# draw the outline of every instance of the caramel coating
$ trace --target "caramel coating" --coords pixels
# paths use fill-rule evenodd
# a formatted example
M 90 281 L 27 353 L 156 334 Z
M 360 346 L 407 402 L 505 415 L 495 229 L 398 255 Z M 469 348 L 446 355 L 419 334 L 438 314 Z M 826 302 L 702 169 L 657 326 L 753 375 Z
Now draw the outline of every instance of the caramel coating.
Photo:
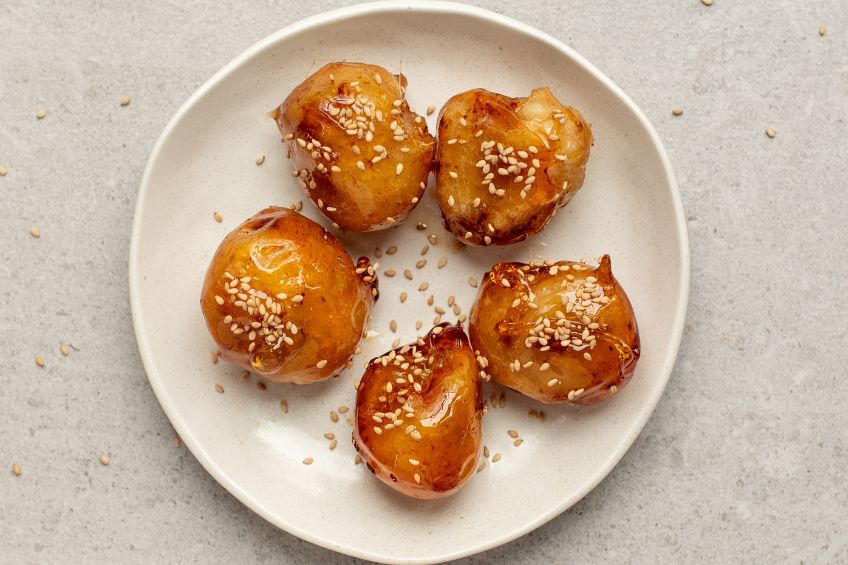
M 273 115 L 294 164 L 294 173 L 310 198 L 326 216 L 343 229 L 361 232 L 385 229 L 402 222 L 420 200 L 433 164 L 435 140 L 428 132 L 425 120 L 410 109 L 405 98 L 406 77 L 392 74 L 382 67 L 360 63 L 333 63 L 324 66 L 295 88 Z
M 630 380 L 640 355 L 640 340 L 634 312 L 626 294 L 612 274 L 610 257 L 604 254 L 597 269 L 580 262 L 566 261 L 525 264 L 521 263 L 498 263 L 487 273 L 470 314 L 469 334 L 473 346 L 484 359 L 482 365 L 495 381 L 544 403 L 594 404 L 612 396 Z
M 209 332 L 219 347 L 222 358 L 276 382 L 308 383 L 326 379 L 346 366 L 363 334 L 368 316 L 378 296 L 377 276 L 366 258 L 360 258 L 355 268 L 350 256 L 332 234 L 311 220 L 290 209 L 269 207 L 250 218 L 226 236 L 218 248 L 207 270 L 200 301 Z
M 443 323 L 415 343 L 395 349 L 369 363 L 358 389 L 353 437 L 354 445 L 373 474 L 388 485 L 406 495 L 421 499 L 441 498 L 453 494 L 474 474 L 482 443 L 481 419 L 482 415 L 482 382 L 478 365 L 462 327 Z
M 437 199 L 447 228 L 465 243 L 476 245 L 504 245 L 518 242 L 541 231 L 560 207 L 565 205 L 582 186 L 592 140 L 591 128 L 578 111 L 561 104 L 547 88 L 537 88 L 527 98 L 513 98 L 481 89 L 475 89 L 453 96 L 442 108 L 439 119 L 437 157 Z

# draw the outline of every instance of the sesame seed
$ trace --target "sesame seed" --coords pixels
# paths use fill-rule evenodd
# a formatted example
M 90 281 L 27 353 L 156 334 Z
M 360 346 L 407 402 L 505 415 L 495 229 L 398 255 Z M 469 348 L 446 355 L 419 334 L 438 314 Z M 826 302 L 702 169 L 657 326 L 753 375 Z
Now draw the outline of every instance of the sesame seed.
M 42 369 L 45 365 L 45 361 L 43 357 L 38 355 L 35 359 L 35 363 L 38 367 L 42 367 Z
M 105 466 L 109 465 L 110 461 L 110 459 L 108 455 L 104 454 L 101 454 L 99 458 L 100 463 Z
M 826 30 L 824 26 L 823 25 L 819 27 L 818 32 L 818 33 L 820 37 L 824 37 L 825 36 Z
M 770 138 L 772 138 L 776 137 L 777 133 L 774 129 L 769 128 L 765 130 L 766 135 Z
M 409 269 L 405 269 L 404 272 L 404 277 L 408 279 L 408 280 L 412 280 L 413 276 L 411 271 Z
M 420 291 L 424 291 L 428 289 L 429 285 L 427 282 L 422 282 L 419 286 L 418 290 Z
M 358 454 L 356 454 L 354 460 L 355 465 L 359 465 L 362 461 L 362 459 L 360 455 Z
M 548 387 L 552 387 L 556 385 L 559 381 L 558 379 L 554 378 L 550 380 L 547 382 Z
M 255 164 L 260 167 L 265 161 L 266 157 L 263 153 L 262 155 L 257 156 L 255 160 Z
M 363 170 L 365 170 L 365 166 L 363 162 L 363 161 L 359 160 L 361 161 L 357 161 L 356 165 L 358 169 Z
M 224 305 L 224 300 L 221 296 L 217 295 L 215 295 L 215 300 L 218 305 Z
M 705 6 L 710 6 L 713 4 L 713 0 L 702 0 L 702 4 Z
M 398 347 L 400 343 L 400 338 L 396 338 L 396 339 L 392 341 L 391 347 L 394 348 Z
M 420 463 L 417 459 L 411 458 L 408 459 L 408 460 L 411 465 L 419 465 Z
M 312 457 L 307 457 L 303 460 L 303 464 L 305 465 L 309 465 L 313 464 L 314 461 Z
M 337 423 L 339 419 L 339 417 L 335 411 L 330 411 L 329 416 L 331 420 L 333 423 Z
M 374 426 L 373 429 L 374 433 L 378 435 L 381 435 L 383 430 L 378 426 Z
M 452 207 L 455 205 L 455 200 L 453 196 L 451 194 L 448 198 L 448 204 L 451 208 Z
M 396 253 L 398 249 L 397 248 L 395 245 L 393 245 L 388 248 L 387 247 L 386 254 L 388 255 L 392 255 Z
M 6 167 L 0 166 L 0 177 L 3 177 L 7 175 L 8 174 L 8 170 Z
M 224 393 L 224 389 L 222 385 L 216 383 L 214 387 L 214 390 L 218 393 Z
M 682 108 L 674 108 L 672 111 L 672 115 L 677 116 L 681 116 L 684 112 Z
M 478 283 L 476 279 L 472 277 L 469 277 L 467 281 L 470 286 L 474 288 L 476 288 L 478 287 Z
M 131 102 L 131 98 L 128 96 L 124 96 L 120 101 L 120 105 L 124 107 L 129 105 Z
M 30 232 L 31 236 L 35 238 L 40 238 L 41 234 L 41 232 L 39 228 L 34 226 L 30 228 Z
M 375 73 L 374 78 L 375 82 L 379 85 L 381 85 L 383 81 L 382 77 L 379 73 Z
M 419 254 L 423 256 L 426 255 L 429 250 L 429 245 L 427 245 L 425 244 L 422 248 Z
M 415 267 L 419 269 L 423 268 L 425 266 L 427 261 L 423 259 L 416 261 Z
M 546 362 L 545 362 L 541 364 L 539 368 L 540 371 L 545 371 L 549 369 L 550 368 L 550 364 Z
M 324 368 L 328 363 L 328 360 L 324 359 L 317 362 L 316 365 L 317 368 L 320 369 Z
M 329 450 L 334 450 L 337 446 L 337 440 L 333 439 L 329 442 L 328 449 L 329 447 Z
M 223 217 L 221 213 L 222 212 L 216 211 L 213 212 L 213 217 L 216 222 L 220 223 L 223 221 Z
M 64 344 L 60 344 L 60 348 L 59 349 L 61 354 L 66 357 L 70 354 L 70 350 L 68 346 Z
M 257 389 L 261 390 L 263 391 L 267 389 L 267 385 L 263 382 L 262 381 L 258 381 L 256 384 Z
M 407 300 L 407 296 L 408 296 L 406 292 L 401 292 L 400 297 L 400 302 L 403 303 Z
M 494 463 L 500 460 L 502 456 L 500 452 L 497 453 L 495 453 L 491 460 L 493 464 Z
M 514 446 L 518 447 L 519 446 L 523 443 L 524 440 L 519 438 L 520 439 L 517 439 L 513 442 Z
M 18 477 L 21 475 L 21 468 L 19 464 L 15 463 L 12 466 L 12 471 L 15 476 Z
M 403 165 L 402 163 L 398 163 L 396 167 L 396 175 L 400 175 L 402 173 L 403 169 Z
M 217 364 L 219 359 L 220 352 L 216 350 L 209 353 L 210 362 L 213 364 Z
M 389 325 L 390 329 L 392 332 L 396 332 L 397 330 L 397 324 L 396 320 L 391 320 Z
M 590 361 L 592 360 L 592 357 L 590 353 L 586 352 L 584 352 L 583 356 L 585 360 Z
M 432 332 L 434 335 L 438 335 L 442 333 L 443 332 L 443 328 L 439 326 L 432 328 Z
M 40 120 L 46 117 L 47 113 L 46 110 L 39 110 L 36 114 L 36 118 Z
M 417 320 L 415 324 L 415 326 L 416 330 L 420 330 L 423 324 L 424 323 L 420 320 Z
M 456 179 L 458 178 L 458 174 L 454 171 L 449 171 L 449 173 L 448 173 L 451 178 Z
M 343 414 L 347 413 L 349 411 L 349 407 L 345 405 L 342 405 L 338 407 L 338 413 Z
M 396 274 L 397 273 L 393 270 L 386 270 L 384 273 L 385 276 L 390 277 L 394 277 Z
M 445 257 L 441 257 L 438 261 L 437 266 L 440 270 L 442 268 L 446 265 L 447 261 L 447 258 Z
M 509 436 L 513 438 L 517 438 L 519 436 L 518 432 L 512 429 L 509 429 L 507 432 Z
M 283 413 L 288 413 L 289 407 L 288 401 L 284 399 L 280 401 L 280 408 Z

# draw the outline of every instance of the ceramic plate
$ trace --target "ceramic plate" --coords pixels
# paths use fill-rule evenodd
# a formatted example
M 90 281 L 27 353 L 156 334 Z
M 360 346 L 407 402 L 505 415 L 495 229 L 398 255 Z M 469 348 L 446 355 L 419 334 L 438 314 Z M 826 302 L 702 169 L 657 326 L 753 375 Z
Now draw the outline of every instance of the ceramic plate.
M 382 562 L 433 563 L 475 553 L 514 539 L 553 518 L 583 497 L 607 475 L 639 434 L 666 386 L 680 339 L 688 291 L 688 251 L 683 212 L 668 159 L 652 126 L 621 90 L 574 51 L 544 33 L 494 13 L 462 5 L 432 2 L 364 4 L 313 17 L 277 32 L 240 55 L 203 85 L 178 111 L 155 146 L 142 181 L 135 216 L 130 257 L 130 291 L 137 341 L 151 385 L 176 430 L 202 465 L 239 500 L 277 526 L 303 539 L 340 552 Z M 548 85 L 562 102 L 577 107 L 593 125 L 595 140 L 584 187 L 542 234 L 514 247 L 456 250 L 451 236 L 441 228 L 438 208 L 428 194 L 405 224 L 381 234 L 339 234 L 354 257 L 394 244 L 399 252 L 381 259 L 382 269 L 413 269 L 414 280 L 381 277 L 381 296 L 354 367 L 331 382 L 305 386 L 270 384 L 260 391 L 254 377 L 242 383 L 239 368 L 209 361 L 214 345 L 207 333 L 198 304 L 205 268 L 223 236 L 246 218 L 269 204 L 286 205 L 304 199 L 304 214 L 328 226 L 291 176 L 277 129 L 266 113 L 280 103 L 292 88 L 325 63 L 342 60 L 371 62 L 408 76 L 408 100 L 420 114 L 432 103 L 438 108 L 453 94 L 477 86 L 513 96 L 526 96 L 533 87 Z M 604 253 L 612 255 L 614 272 L 629 294 L 641 327 L 642 356 L 631 384 L 610 401 L 591 409 L 543 406 L 489 383 L 484 395 L 506 393 L 505 406 L 491 409 L 484 420 L 485 444 L 503 458 L 486 466 L 455 497 L 434 502 L 408 500 L 375 480 L 362 465 L 355 466 L 347 413 L 334 423 L 329 413 L 354 404 L 354 385 L 366 360 L 387 351 L 393 339 L 414 340 L 416 319 L 428 329 L 435 314 L 425 301 L 431 293 L 443 307 L 450 294 L 467 313 L 477 293 L 466 280 L 480 277 L 496 260 L 593 259 Z M 428 234 L 438 235 L 423 269 L 413 267 Z M 342 441 L 331 452 L 323 433 L 332 431 Z M 518 429 L 525 442 L 516 448 L 506 430 Z M 544 422 L 528 417 L 528 410 L 542 408 L 548 416 Z M 387 329 L 391 319 L 401 322 L 396 335 Z M 211 218 L 216 209 L 224 215 L 222 224 Z M 447 267 L 437 270 L 438 258 L 447 257 Z M 398 301 L 402 290 L 411 296 L 404 305 Z M 280 400 L 288 400 L 289 413 L 281 411 Z M 429 291 L 418 292 L 420 282 L 429 282 Z M 426 119 L 434 132 L 436 113 Z M 254 161 L 261 154 L 268 156 L 260 167 Z

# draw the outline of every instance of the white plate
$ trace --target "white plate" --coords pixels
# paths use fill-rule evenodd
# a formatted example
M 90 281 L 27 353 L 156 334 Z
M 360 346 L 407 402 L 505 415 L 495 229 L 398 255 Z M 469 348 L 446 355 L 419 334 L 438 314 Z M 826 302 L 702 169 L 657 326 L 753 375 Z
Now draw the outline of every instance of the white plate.
M 661 396 L 675 359 L 687 302 L 689 267 L 684 217 L 671 168 L 658 137 L 642 113 L 610 80 L 562 43 L 521 23 L 478 8 L 435 2 L 363 4 L 310 18 L 275 33 L 236 58 L 193 94 L 169 123 L 151 155 L 139 192 L 130 253 L 130 289 L 136 336 L 150 383 L 173 425 L 201 464 L 231 493 L 270 522 L 299 537 L 337 551 L 377 561 L 407 563 L 439 562 L 485 550 L 525 534 L 569 508 L 603 479 L 634 441 Z M 382 295 L 369 326 L 380 334 L 364 341 L 356 365 L 336 381 L 309 386 L 269 385 L 266 392 L 239 380 L 240 369 L 208 360 L 213 347 L 199 310 L 199 293 L 207 264 L 223 235 L 262 207 L 304 199 L 306 215 L 327 224 L 293 181 L 275 125 L 266 115 L 292 88 L 324 63 L 339 60 L 366 61 L 404 72 L 409 80 L 408 99 L 420 113 L 431 103 L 439 107 L 450 95 L 476 86 L 519 97 L 538 86 L 549 85 L 562 102 L 578 107 L 593 125 L 595 139 L 584 188 L 541 235 L 515 247 L 454 251 L 452 238 L 441 228 L 437 207 L 428 195 L 407 223 L 387 233 L 341 236 L 352 254 L 373 254 L 374 247 L 396 244 L 401 251 L 380 261 L 387 268 L 414 270 L 415 280 L 381 278 Z M 329 410 L 354 403 L 353 383 L 366 359 L 387 351 L 393 338 L 414 339 L 416 318 L 429 325 L 435 313 L 424 301 L 431 292 L 443 306 L 451 293 L 466 312 L 476 296 L 465 280 L 480 276 L 495 261 L 594 257 L 610 252 L 614 271 L 632 299 L 641 331 L 643 354 L 631 384 L 610 402 L 590 409 L 545 407 L 547 422 L 528 419 L 528 409 L 543 407 L 508 391 L 506 408 L 490 410 L 484 421 L 485 444 L 504 458 L 475 476 L 457 496 L 436 503 L 408 500 L 376 481 L 362 465 L 354 466 L 349 424 L 330 422 Z M 427 233 L 439 233 L 439 244 L 430 250 L 424 270 L 413 268 Z M 336 432 L 340 446 L 331 453 L 322 434 Z M 505 430 L 515 427 L 526 441 L 514 447 Z M 401 321 L 397 336 L 387 331 L 390 318 Z M 397 296 L 405 289 L 411 297 L 402 307 Z M 223 224 L 212 220 L 213 209 L 224 213 Z M 428 293 L 416 291 L 423 279 L 431 283 Z M 440 256 L 448 256 L 447 268 L 435 269 Z M 258 154 L 268 155 L 262 167 L 253 163 Z M 427 232 L 415 231 L 417 221 L 429 224 Z M 281 413 L 279 401 L 289 401 L 289 414 Z M 213 392 L 215 382 L 226 387 L 224 395 Z M 310 467 L 301 463 L 308 455 L 316 460 Z M 503 389 L 487 384 L 486 395 Z M 436 113 L 427 119 L 433 132 Z

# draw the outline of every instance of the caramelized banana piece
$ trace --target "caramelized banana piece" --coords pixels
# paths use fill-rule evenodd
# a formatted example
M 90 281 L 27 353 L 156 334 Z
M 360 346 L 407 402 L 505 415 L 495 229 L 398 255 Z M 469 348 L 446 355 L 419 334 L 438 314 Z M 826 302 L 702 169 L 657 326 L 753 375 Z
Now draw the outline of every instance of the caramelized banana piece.
M 634 312 L 626 294 L 612 274 L 610 257 L 604 254 L 597 269 L 580 262 L 567 261 L 536 263 L 498 263 L 487 273 L 471 312 L 469 332 L 472 344 L 484 359 L 482 363 L 493 380 L 544 403 L 593 404 L 612 396 L 630 380 L 640 355 L 640 340 Z
M 439 137 L 437 152 L 437 199 L 447 228 L 465 243 L 476 245 L 504 245 L 518 242 L 541 231 L 554 215 L 581 188 L 592 141 L 591 128 L 576 109 L 562 105 L 547 88 L 537 88 L 526 98 L 511 98 L 481 89 L 470 90 L 452 97 L 441 110 L 438 129 Z
M 318 224 L 290 209 L 270 207 L 253 216 L 225 237 L 215 254 L 207 271 L 200 302 L 208 329 L 219 348 L 222 358 L 277 382 L 310 383 L 328 378 L 346 366 L 365 330 L 365 325 L 378 293 L 377 275 L 366 257 L 360 258 L 355 267 L 351 258 L 335 237 Z
M 353 442 L 371 472 L 391 487 L 411 497 L 425 499 L 445 497 L 457 491 L 475 471 L 481 447 L 482 383 L 476 358 L 461 327 L 443 323 L 415 343 L 400 347 L 370 362 L 358 386 Z
M 385 229 L 400 223 L 416 205 L 424 191 L 433 160 L 435 140 L 428 132 L 425 120 L 410 109 L 405 98 L 406 78 L 402 75 L 393 75 L 382 67 L 359 63 L 332 63 L 323 67 L 295 88 L 273 115 L 294 164 L 294 175 L 323 214 L 341 228 L 359 232 Z

